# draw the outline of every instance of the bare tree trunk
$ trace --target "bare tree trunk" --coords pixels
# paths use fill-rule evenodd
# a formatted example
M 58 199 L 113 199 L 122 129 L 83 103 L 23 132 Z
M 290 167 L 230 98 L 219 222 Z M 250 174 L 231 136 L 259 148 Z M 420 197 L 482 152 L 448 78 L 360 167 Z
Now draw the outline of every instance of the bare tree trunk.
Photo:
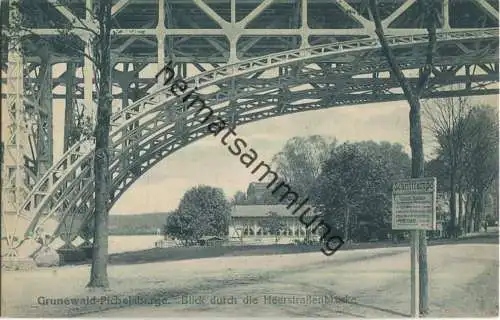
M 470 233 L 472 229 L 472 222 L 471 218 L 473 214 L 474 210 L 474 205 L 475 207 L 474 200 L 474 194 L 472 193 L 470 194 L 469 195 L 469 201 L 467 217 L 467 232 Z
M 421 110 L 420 97 L 427 85 L 432 70 L 433 62 L 433 56 L 436 45 L 436 18 L 434 10 L 434 1 L 430 0 L 419 0 L 419 4 L 423 12 L 425 26 L 428 32 L 429 40 L 426 52 L 426 60 L 416 86 L 414 88 L 403 73 L 385 37 L 379 10 L 377 0 L 370 0 L 370 8 L 375 26 L 375 31 L 382 47 L 382 52 L 390 66 L 392 72 L 398 81 L 402 89 L 410 107 L 409 117 L 410 127 L 410 142 L 412 161 L 412 178 L 424 177 L 424 161 L 421 120 Z M 422 229 L 419 233 L 419 240 L 420 244 L 419 251 L 419 296 L 419 308 L 421 314 L 427 314 L 428 310 L 428 287 L 427 244 L 426 231 Z
M 412 178 L 424 177 L 424 159 L 421 122 L 420 111 L 421 107 L 419 99 L 408 100 L 410 107 L 410 141 L 412 165 Z M 420 314 L 424 315 L 428 313 L 428 273 L 427 250 L 427 243 L 426 230 L 420 230 L 419 234 L 419 308 Z
M 455 178 L 454 174 L 451 174 L 450 179 L 450 198 L 449 202 L 450 212 L 451 230 L 453 238 L 454 237 L 456 237 L 456 197 L 455 182 Z
M 469 233 L 473 232 L 474 224 L 474 218 L 476 210 L 477 204 L 477 197 L 475 193 L 472 196 L 472 200 L 470 214 L 468 218 L 469 223 L 468 230 Z
M 464 233 L 465 231 L 465 219 L 464 205 L 463 192 L 461 188 L 460 188 L 458 192 L 458 202 L 459 220 L 459 224 L 461 233 Z
M 96 39 L 95 48 L 95 56 L 98 63 L 95 69 L 98 69 L 96 82 L 98 85 L 98 102 L 96 128 L 95 130 L 96 144 L 94 163 L 95 179 L 95 214 L 94 239 L 90 280 L 88 287 L 108 287 L 109 285 L 107 274 L 108 252 L 108 220 L 110 192 L 109 159 L 109 143 L 110 119 L 112 110 L 111 79 L 111 69 L 112 67 L 110 46 L 111 42 L 110 32 L 111 30 L 111 9 L 112 5 L 111 0 L 100 0 L 98 3 L 98 12 L 97 17 L 99 21 L 100 37 Z
M 347 205 L 346 207 L 344 223 L 344 241 L 348 242 L 349 238 L 349 206 Z
M 468 221 L 470 202 L 470 196 L 467 192 L 465 195 L 465 200 L 464 209 L 465 207 L 464 216 L 464 233 L 467 234 L 468 232 Z
M 480 191 L 477 195 L 478 196 L 477 203 L 477 209 L 474 216 L 474 232 L 479 232 L 481 227 L 481 220 L 483 215 L 484 205 L 484 191 Z

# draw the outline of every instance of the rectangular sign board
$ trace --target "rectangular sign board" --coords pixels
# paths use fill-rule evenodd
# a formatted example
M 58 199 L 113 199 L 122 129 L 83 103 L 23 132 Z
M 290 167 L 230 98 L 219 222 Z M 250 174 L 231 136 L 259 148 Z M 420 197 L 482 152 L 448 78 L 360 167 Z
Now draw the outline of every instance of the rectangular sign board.
M 395 182 L 393 186 L 392 197 L 392 229 L 397 230 L 436 230 L 436 194 L 437 180 L 434 178 L 428 178 L 408 179 Z

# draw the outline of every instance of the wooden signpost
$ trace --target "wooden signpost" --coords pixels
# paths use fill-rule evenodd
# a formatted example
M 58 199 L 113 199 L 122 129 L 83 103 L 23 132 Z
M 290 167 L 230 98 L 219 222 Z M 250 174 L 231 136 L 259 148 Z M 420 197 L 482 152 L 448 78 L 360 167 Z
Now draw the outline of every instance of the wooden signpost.
M 418 279 L 419 271 L 418 257 L 419 247 L 419 243 L 418 230 L 436 230 L 436 193 L 437 181 L 435 177 L 430 178 L 420 178 L 403 180 L 395 182 L 393 186 L 392 197 L 392 230 L 411 230 L 411 312 L 413 317 L 419 317 L 419 304 L 418 300 L 419 294 L 419 283 Z

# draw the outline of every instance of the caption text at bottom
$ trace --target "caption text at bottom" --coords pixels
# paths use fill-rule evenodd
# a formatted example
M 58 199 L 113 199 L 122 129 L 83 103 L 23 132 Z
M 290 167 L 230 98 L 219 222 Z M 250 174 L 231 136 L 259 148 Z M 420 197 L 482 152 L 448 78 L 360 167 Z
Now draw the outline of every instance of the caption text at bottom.
M 184 295 L 175 297 L 165 297 L 117 296 L 90 296 L 83 298 L 62 298 L 38 297 L 36 302 L 40 305 L 150 305 L 159 306 L 167 304 L 202 305 L 210 304 L 214 305 L 235 304 L 323 304 L 346 303 L 354 302 L 354 298 L 349 296 L 342 297 L 327 295 L 269 295 L 253 296 L 249 295 L 240 297 L 231 295 Z

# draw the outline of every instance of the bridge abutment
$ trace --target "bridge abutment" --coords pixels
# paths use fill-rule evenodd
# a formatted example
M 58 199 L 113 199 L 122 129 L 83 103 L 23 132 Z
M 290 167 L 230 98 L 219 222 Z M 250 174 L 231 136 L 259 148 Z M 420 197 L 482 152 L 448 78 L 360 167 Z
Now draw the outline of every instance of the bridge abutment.
M 1 258 L 1 265 L 2 269 L 12 271 L 27 271 L 32 270 L 37 268 L 36 262 L 35 262 L 33 258 L 28 257 L 6 256 Z
M 61 265 L 68 264 L 84 262 L 88 260 L 87 252 L 86 250 L 82 248 L 78 248 L 74 247 L 75 248 L 62 248 L 57 250 L 58 255 L 59 253 L 60 261 Z

